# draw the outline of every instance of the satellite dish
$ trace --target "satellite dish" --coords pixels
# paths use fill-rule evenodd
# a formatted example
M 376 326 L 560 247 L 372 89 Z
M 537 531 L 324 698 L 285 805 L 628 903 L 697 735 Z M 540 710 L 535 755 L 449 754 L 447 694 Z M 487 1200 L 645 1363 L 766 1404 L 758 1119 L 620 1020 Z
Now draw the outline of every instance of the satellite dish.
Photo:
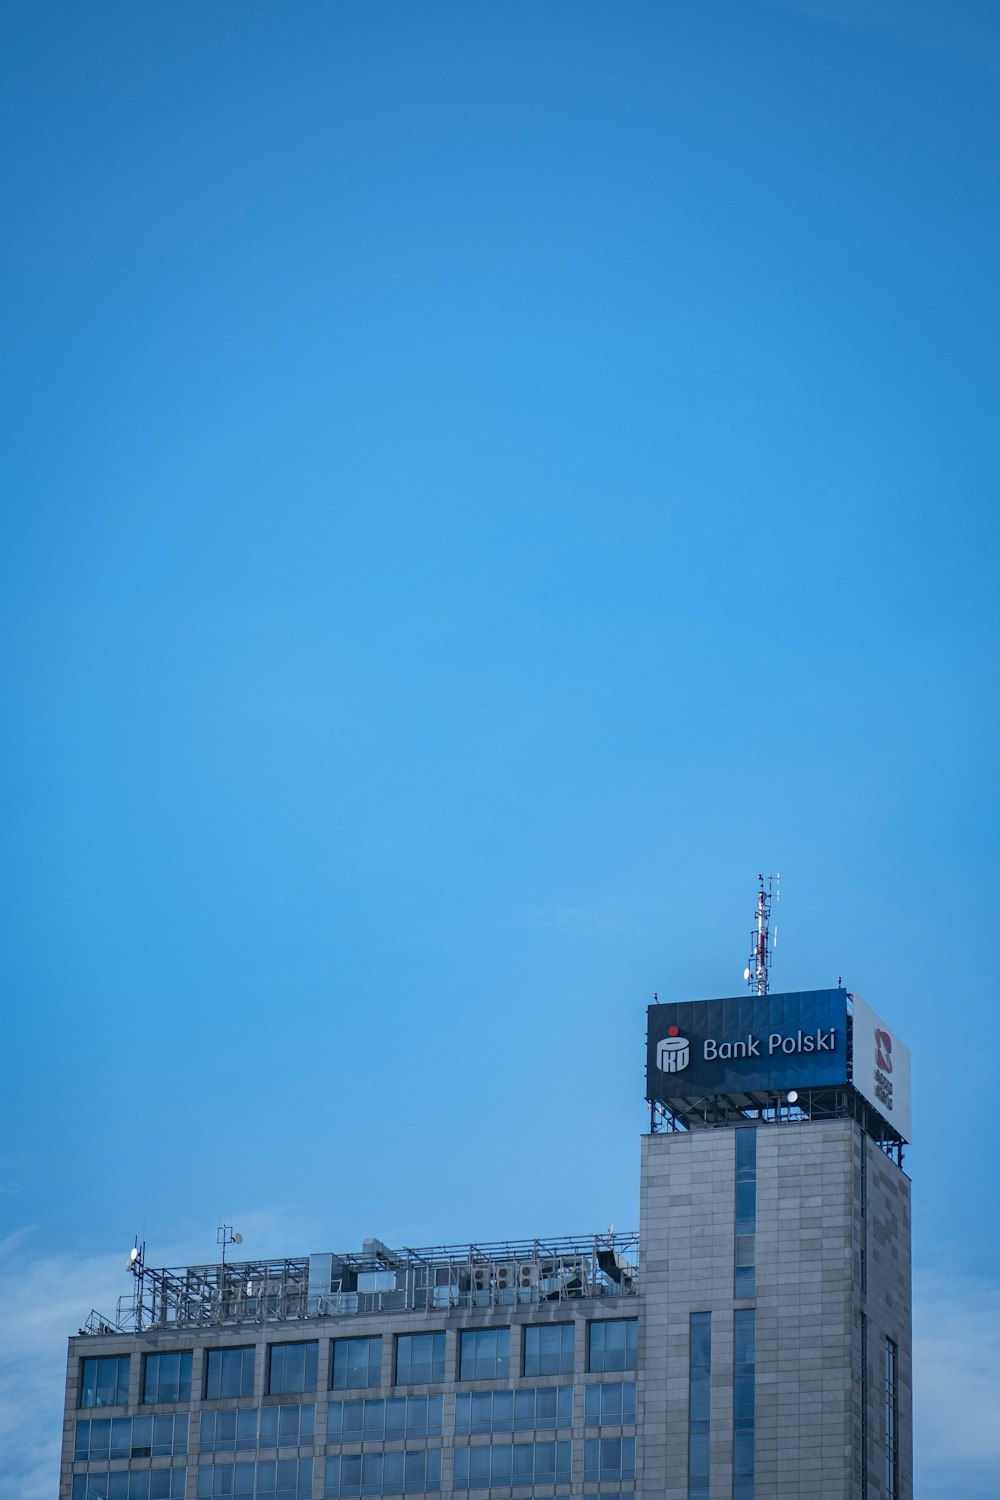
M 749 980 L 751 976 L 750 975 L 750 970 L 748 966 L 744 971 L 744 980 Z
M 797 1090 L 790 1090 L 787 1095 L 787 1100 L 789 1104 L 795 1104 L 798 1100 L 799 1096 Z
M 242 1234 L 238 1233 L 234 1233 L 232 1238 L 232 1242 L 236 1244 L 242 1244 L 243 1240 Z

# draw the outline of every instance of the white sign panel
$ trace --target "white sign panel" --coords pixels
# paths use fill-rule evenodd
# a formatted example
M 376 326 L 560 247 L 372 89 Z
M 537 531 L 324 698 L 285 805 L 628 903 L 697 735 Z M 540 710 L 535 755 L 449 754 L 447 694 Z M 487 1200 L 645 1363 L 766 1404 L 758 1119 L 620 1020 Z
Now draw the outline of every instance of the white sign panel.
M 853 1002 L 853 1085 L 895 1129 L 904 1140 L 911 1141 L 911 1067 L 909 1050 L 894 1031 L 890 1029 L 855 992 L 851 997 Z

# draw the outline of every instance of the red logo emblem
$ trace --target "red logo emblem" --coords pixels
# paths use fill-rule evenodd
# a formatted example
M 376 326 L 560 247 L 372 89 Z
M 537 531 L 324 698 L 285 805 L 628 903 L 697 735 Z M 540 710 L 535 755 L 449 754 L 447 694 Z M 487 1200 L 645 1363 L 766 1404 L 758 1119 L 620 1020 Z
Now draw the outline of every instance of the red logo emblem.
M 892 1042 L 890 1034 L 878 1028 L 875 1032 L 876 1056 L 876 1067 L 886 1074 L 892 1074 L 892 1062 L 891 1058 Z

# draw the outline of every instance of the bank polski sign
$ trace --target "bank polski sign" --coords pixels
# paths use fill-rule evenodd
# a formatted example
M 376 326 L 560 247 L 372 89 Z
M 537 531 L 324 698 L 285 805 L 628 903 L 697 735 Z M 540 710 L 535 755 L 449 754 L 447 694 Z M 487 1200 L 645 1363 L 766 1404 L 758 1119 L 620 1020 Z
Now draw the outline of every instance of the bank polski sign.
M 847 1082 L 847 994 L 843 989 L 656 1005 L 648 1008 L 647 1097 L 660 1100 L 713 1094 L 774 1091 L 841 1084 Z

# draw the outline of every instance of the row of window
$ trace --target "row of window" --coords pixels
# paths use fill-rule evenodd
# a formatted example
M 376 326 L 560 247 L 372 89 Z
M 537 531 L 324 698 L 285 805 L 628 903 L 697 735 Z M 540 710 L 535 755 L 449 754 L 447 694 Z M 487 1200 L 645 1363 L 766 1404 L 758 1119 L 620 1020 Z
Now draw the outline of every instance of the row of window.
M 72 1500 L 184 1500 L 186 1493 L 187 1469 L 182 1467 L 83 1474 L 73 1475 Z
M 510 1377 L 510 1327 L 460 1330 L 458 1342 L 457 1376 L 461 1380 L 496 1380 Z M 575 1365 L 575 1323 L 524 1326 L 520 1372 L 525 1376 L 573 1373 Z M 319 1341 L 311 1340 L 271 1344 L 267 1346 L 266 1393 L 287 1394 L 318 1389 Z M 381 1385 L 382 1335 L 333 1340 L 328 1386 L 333 1389 L 364 1389 Z M 398 1334 L 395 1339 L 394 1384 L 423 1384 L 442 1382 L 446 1377 L 446 1333 Z M 590 1372 L 614 1372 L 637 1368 L 637 1320 L 602 1320 L 588 1324 L 586 1369 Z M 255 1346 L 207 1350 L 202 1393 L 205 1399 L 242 1397 L 254 1394 Z M 190 1401 L 192 1389 L 192 1350 L 145 1355 L 142 1379 L 142 1404 Z M 84 1358 L 81 1362 L 80 1407 L 122 1406 L 128 1403 L 130 1355 Z
M 573 1386 L 462 1393 L 456 1397 L 455 1434 L 529 1431 L 572 1427 L 573 1419 Z M 438 1395 L 334 1401 L 327 1407 L 327 1442 L 343 1443 L 440 1436 L 443 1430 L 443 1398 Z M 197 1443 L 201 1452 L 237 1451 L 271 1447 L 309 1445 L 314 1442 L 316 1406 L 312 1403 L 201 1412 Z M 75 1462 L 182 1455 L 188 1452 L 189 1417 L 188 1413 L 151 1416 L 82 1419 L 76 1423 L 74 1457 Z M 585 1386 L 585 1422 L 587 1426 L 629 1425 L 636 1421 L 636 1385 L 631 1382 Z
M 367 1455 L 351 1461 L 338 1456 L 326 1460 L 323 1495 L 330 1500 L 368 1495 L 436 1494 L 441 1488 L 440 1449 L 426 1452 Z M 458 1450 L 472 1457 L 459 1469 L 456 1457 L 455 1488 L 510 1488 L 514 1486 L 568 1484 L 572 1475 L 570 1443 L 496 1444 L 487 1448 Z M 310 1500 L 313 1492 L 313 1459 L 226 1463 L 199 1467 L 196 1492 L 199 1500 Z M 72 1500 L 184 1500 L 187 1484 L 186 1468 L 81 1474 L 73 1477 Z M 591 1482 L 627 1480 L 634 1478 L 634 1440 L 596 1440 L 585 1457 L 586 1477 Z M 604 1500 L 634 1500 L 630 1494 L 621 1494 Z

